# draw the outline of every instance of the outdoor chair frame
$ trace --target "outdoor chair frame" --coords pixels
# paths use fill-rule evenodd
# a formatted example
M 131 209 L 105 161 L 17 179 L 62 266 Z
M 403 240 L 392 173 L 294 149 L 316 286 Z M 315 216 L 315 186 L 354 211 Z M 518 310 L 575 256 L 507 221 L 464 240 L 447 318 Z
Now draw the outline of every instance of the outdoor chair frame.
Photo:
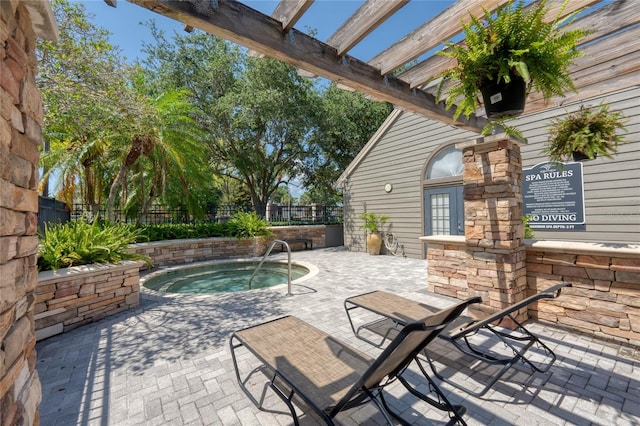
M 389 425 L 393 425 L 392 418 L 404 425 L 412 425 L 391 409 L 384 396 L 385 387 L 397 379 L 410 393 L 438 409 L 448 412 L 450 419 L 448 424 L 466 424 L 462 417 L 466 409 L 450 402 L 434 381 L 429 378 L 429 391 L 435 393 L 435 398 L 425 394 L 411 386 L 403 374 L 416 357 L 444 328 L 461 315 L 468 305 L 481 302 L 480 297 L 474 297 L 441 310 L 420 321 L 412 322 L 403 327 L 377 358 L 371 357 L 294 316 L 286 316 L 234 332 L 230 339 L 230 348 L 237 380 L 241 388 L 257 407 L 264 410 L 263 406 L 267 389 L 271 389 L 287 405 L 296 425 L 300 423 L 293 403 L 296 397 L 313 410 L 329 425 L 334 424 L 334 417 L 343 411 L 370 402 L 375 404 Z M 240 371 L 239 359 L 246 351 L 237 352 L 242 346 L 259 361 L 260 365 L 243 376 Z M 247 383 L 256 372 L 263 372 L 267 377 L 259 400 L 248 390 Z M 426 375 L 426 370 L 419 364 L 421 372 Z
M 438 370 L 428 350 L 422 351 L 434 375 L 440 379 L 474 396 L 482 396 L 512 367 L 519 361 L 529 366 L 533 372 L 547 373 L 556 359 L 556 354 L 535 335 L 514 317 L 520 310 L 539 300 L 555 298 L 560 295 L 562 289 L 572 285 L 564 282 L 553 286 L 489 316 L 481 320 L 473 320 L 451 330 L 440 333 L 439 337 L 453 344 L 455 348 L 463 353 L 483 362 L 493 365 L 502 365 L 501 369 L 478 391 L 472 390 L 443 376 Z M 399 328 L 416 319 L 431 315 L 433 311 L 429 306 L 401 296 L 381 291 L 374 291 L 345 299 L 344 305 L 352 330 L 356 337 L 377 347 L 383 347 L 385 343 Z M 477 346 L 471 338 L 482 330 L 487 330 L 508 348 L 511 355 L 497 355 L 484 351 Z M 352 317 L 352 311 L 359 308 L 372 312 L 380 316 L 375 320 L 356 326 Z M 545 355 L 544 361 L 533 361 L 527 357 L 527 352 L 534 345 L 541 349 Z M 372 331 L 382 337 L 379 342 L 365 336 L 364 330 Z M 501 329 L 495 328 L 508 319 L 516 326 L 512 329 L 507 328 Z

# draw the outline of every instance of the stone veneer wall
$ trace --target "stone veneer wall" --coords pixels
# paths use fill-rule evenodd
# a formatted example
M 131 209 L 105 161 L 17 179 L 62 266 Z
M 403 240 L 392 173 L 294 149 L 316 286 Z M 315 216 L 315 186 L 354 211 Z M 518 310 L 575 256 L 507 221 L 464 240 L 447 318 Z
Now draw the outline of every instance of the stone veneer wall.
M 210 260 L 219 259 L 256 256 L 264 250 L 264 244 L 260 238 L 246 239 L 217 237 L 213 238 L 190 239 L 168 240 L 130 245 L 132 251 L 150 257 L 154 267 L 158 267 Z
M 266 244 L 265 251 L 268 247 L 268 245 L 273 239 L 286 240 L 284 241 L 300 238 L 307 238 L 312 240 L 313 248 L 324 248 L 326 239 L 326 225 L 307 225 L 303 226 L 287 226 L 271 227 L 270 230 L 274 233 L 268 240 Z M 304 244 L 296 243 L 290 245 L 291 250 L 304 249 Z
M 41 99 L 36 87 L 35 79 L 37 67 L 34 26 L 30 12 L 23 2 L 0 0 L 0 7 L 0 361 L 0 425 L 22 424 L 27 425 L 39 424 L 37 408 L 41 399 L 41 387 L 35 367 L 36 361 L 34 319 L 35 290 L 37 283 L 36 256 L 38 243 L 37 228 L 38 194 L 37 195 L 39 148 L 42 144 L 43 109 Z
M 571 282 L 573 287 L 563 289 L 560 298 L 540 301 L 529 307 L 528 316 L 559 324 L 602 337 L 613 338 L 640 345 L 640 247 L 634 246 L 592 243 L 578 243 L 547 241 L 536 241 L 526 246 L 527 294 L 532 295 L 559 282 Z M 474 294 L 467 287 L 467 270 L 464 266 L 468 258 L 464 236 L 434 236 L 421 238 L 428 243 L 428 289 L 432 292 L 463 299 Z
M 97 321 L 109 315 L 139 306 L 139 272 L 142 262 L 126 261 L 118 265 L 86 265 L 60 269 L 55 271 L 45 271 L 40 273 L 36 292 L 35 321 L 36 338 L 39 340 L 68 331 L 91 322 Z

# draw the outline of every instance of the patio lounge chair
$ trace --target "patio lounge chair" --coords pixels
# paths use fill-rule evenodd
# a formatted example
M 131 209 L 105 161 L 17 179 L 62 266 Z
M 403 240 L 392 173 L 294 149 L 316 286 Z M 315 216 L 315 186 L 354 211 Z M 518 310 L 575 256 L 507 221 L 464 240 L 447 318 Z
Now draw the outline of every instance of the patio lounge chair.
M 392 424 L 391 416 L 406 426 L 411 424 L 392 411 L 385 400 L 383 389 L 396 379 L 406 387 L 410 393 L 437 408 L 448 412 L 450 417 L 449 424 L 465 424 L 462 416 L 466 410 L 461 406 L 453 406 L 430 378 L 430 391 L 435 393 L 435 398 L 424 394 L 411 386 L 403 376 L 407 367 L 416 357 L 450 322 L 458 317 L 469 304 L 481 302 L 480 298 L 475 297 L 441 310 L 421 321 L 407 323 L 376 359 L 332 337 L 328 334 L 293 316 L 287 316 L 235 332 L 230 339 L 231 352 L 237 379 L 240 386 L 255 405 L 262 409 L 267 388 L 271 388 L 287 405 L 297 426 L 298 418 L 293 404 L 296 397 L 317 412 L 327 424 L 334 424 L 334 417 L 343 411 L 372 401 L 378 407 L 388 424 Z M 242 346 L 257 358 L 261 366 L 253 369 L 243 378 L 240 372 L 237 352 Z M 247 389 L 251 376 L 260 370 L 268 377 L 259 400 Z M 426 375 L 426 369 L 421 366 L 422 373 Z
M 435 376 L 444 381 L 475 396 L 483 396 L 518 360 L 528 365 L 532 371 L 546 373 L 555 361 L 556 357 L 553 351 L 536 336 L 524 327 L 514 316 L 518 311 L 539 300 L 559 297 L 562 288 L 571 286 L 571 283 L 560 283 L 480 320 L 474 320 L 441 333 L 439 337 L 451 343 L 463 353 L 488 364 L 502 366 L 502 368 L 489 379 L 483 388 L 478 391 L 473 391 L 443 376 L 438 370 L 427 350 L 423 351 Z M 413 321 L 432 314 L 434 310 L 427 305 L 396 295 L 381 291 L 375 291 L 346 299 L 344 305 L 352 330 L 357 337 L 373 345 L 380 347 L 384 345 L 386 340 L 392 337 L 398 329 Z M 508 349 L 499 353 L 491 351 L 484 343 L 474 342 L 473 337 L 481 331 L 487 331 Z M 355 327 L 352 316 L 353 310 L 361 308 L 376 314 L 376 319 Z M 540 349 L 544 356 L 535 360 L 528 356 L 528 350 L 535 346 Z M 512 330 L 498 326 L 508 318 L 516 327 Z M 381 336 L 381 340 L 375 342 L 370 336 Z

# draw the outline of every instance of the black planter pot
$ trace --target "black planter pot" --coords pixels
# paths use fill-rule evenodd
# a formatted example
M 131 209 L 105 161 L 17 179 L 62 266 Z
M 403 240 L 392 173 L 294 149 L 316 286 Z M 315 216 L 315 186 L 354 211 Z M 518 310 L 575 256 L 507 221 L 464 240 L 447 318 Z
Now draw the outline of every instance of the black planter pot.
M 591 160 L 596 158 L 598 154 L 594 154 L 593 158 L 588 157 L 587 155 L 580 151 L 573 151 L 572 154 L 573 160 L 576 162 Z
M 515 74 L 511 74 L 511 82 L 505 83 L 503 79 L 498 83 L 492 80 L 488 80 L 481 85 L 480 88 L 486 113 L 489 119 L 496 119 L 504 117 L 514 117 L 520 115 L 524 111 L 526 95 L 526 84 L 523 78 Z

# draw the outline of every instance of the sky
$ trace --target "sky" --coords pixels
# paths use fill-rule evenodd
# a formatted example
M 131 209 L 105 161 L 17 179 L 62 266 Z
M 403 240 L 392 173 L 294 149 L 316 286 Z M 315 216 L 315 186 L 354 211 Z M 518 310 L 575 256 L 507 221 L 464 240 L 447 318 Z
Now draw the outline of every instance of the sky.
M 117 9 L 106 5 L 103 0 L 83 0 L 78 2 L 86 6 L 87 11 L 95 15 L 93 22 L 111 32 L 111 42 L 121 48 L 128 60 L 143 59 L 142 49 L 143 41 L 150 44 L 153 40 L 149 30 L 143 23 L 153 19 L 169 36 L 175 32 L 182 33 L 184 27 L 177 22 L 137 5 L 132 4 L 125 0 L 117 0 Z M 349 52 L 351 56 L 367 61 L 390 45 L 453 3 L 453 1 L 431 0 L 412 0 Z M 339 26 L 345 20 L 358 9 L 362 1 L 350 0 L 316 0 L 295 27 L 301 31 L 306 32 L 310 29 L 316 30 L 318 39 L 325 41 Z M 243 3 L 266 14 L 270 15 L 279 1 L 267 0 L 243 0 Z

